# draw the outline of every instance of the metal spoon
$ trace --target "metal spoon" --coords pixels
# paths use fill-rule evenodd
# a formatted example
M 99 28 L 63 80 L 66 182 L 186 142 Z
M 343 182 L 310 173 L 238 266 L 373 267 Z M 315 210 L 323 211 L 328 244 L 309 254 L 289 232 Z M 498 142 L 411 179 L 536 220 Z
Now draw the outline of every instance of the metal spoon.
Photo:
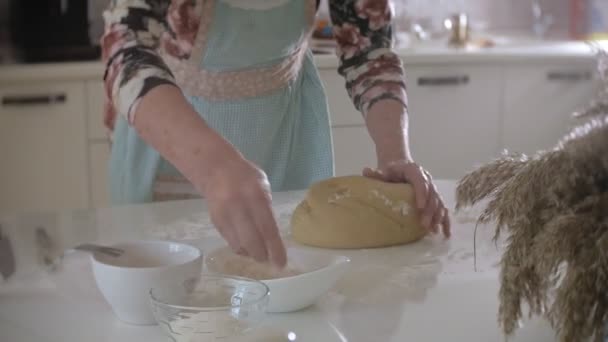
M 86 243 L 75 246 L 73 249 L 75 250 L 86 251 L 94 253 L 99 253 L 114 257 L 120 257 L 124 252 L 124 250 L 118 248 L 105 246 L 95 244 L 87 243 Z

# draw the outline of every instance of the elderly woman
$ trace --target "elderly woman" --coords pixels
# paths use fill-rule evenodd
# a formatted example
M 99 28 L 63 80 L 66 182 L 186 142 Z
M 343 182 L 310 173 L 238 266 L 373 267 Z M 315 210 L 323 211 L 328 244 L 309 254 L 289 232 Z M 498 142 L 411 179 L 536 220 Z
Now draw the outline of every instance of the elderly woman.
M 312 182 L 333 176 L 333 161 L 327 101 L 308 44 L 319 3 L 315 0 L 112 0 L 104 14 L 106 29 L 102 42 L 107 69 L 104 79 L 107 96 L 105 123 L 112 133 L 113 142 L 110 171 L 111 195 L 115 203 L 152 201 L 203 196 L 207 200 L 213 222 L 234 251 L 281 266 L 285 264 L 285 251 L 271 208 L 271 188 L 276 191 L 307 188 Z M 410 182 L 416 190 L 418 205 L 427 229 L 449 233 L 448 215 L 428 173 L 413 161 L 409 148 L 407 132 L 407 104 L 403 69 L 399 58 L 391 49 L 391 10 L 388 0 L 329 0 L 330 13 L 338 46 L 339 69 L 354 104 L 364 117 L 377 151 L 377 168 L 365 170 L 363 174 L 393 182 Z

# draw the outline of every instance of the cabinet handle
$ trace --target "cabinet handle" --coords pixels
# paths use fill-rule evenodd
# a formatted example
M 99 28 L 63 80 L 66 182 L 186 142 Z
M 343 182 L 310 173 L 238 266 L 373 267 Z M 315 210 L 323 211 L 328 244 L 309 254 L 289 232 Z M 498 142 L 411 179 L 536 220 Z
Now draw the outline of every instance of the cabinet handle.
M 428 77 L 420 77 L 417 82 L 419 86 L 457 86 L 464 85 L 469 83 L 470 79 L 468 75 L 463 75 L 461 76 L 450 76 Z
M 60 104 L 66 102 L 67 98 L 66 94 L 51 94 L 47 95 L 35 95 L 13 96 L 6 96 L 2 98 L 2 106 L 18 106 L 39 105 Z
M 566 81 L 568 82 L 587 81 L 592 79 L 592 72 L 588 71 L 549 71 L 546 78 L 550 81 L 558 82 L 562 82 Z

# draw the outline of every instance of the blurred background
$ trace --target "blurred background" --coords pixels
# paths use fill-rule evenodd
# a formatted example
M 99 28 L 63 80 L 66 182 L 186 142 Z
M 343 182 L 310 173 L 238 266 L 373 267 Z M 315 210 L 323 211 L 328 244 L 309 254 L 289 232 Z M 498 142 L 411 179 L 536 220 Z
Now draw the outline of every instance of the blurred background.
M 467 13 L 471 31 L 477 35 L 524 38 L 537 38 L 557 40 L 583 39 L 591 37 L 597 39 L 605 37 L 608 30 L 608 0 L 514 0 L 510 1 L 492 0 L 394 0 L 396 43 L 401 47 L 406 47 L 417 42 L 447 36 L 446 19 L 458 13 Z M 36 2 L 25 0 L 0 0 L 0 62 L 23 61 L 40 61 L 74 59 L 95 59 L 99 56 L 98 42 L 103 30 L 102 11 L 108 0 L 46 0 L 47 8 Z M 319 28 L 328 24 L 327 0 L 323 0 L 319 16 Z M 41 31 L 39 27 L 49 27 Z
M 588 45 L 588 40 L 606 40 L 608 33 L 608 0 L 392 0 L 396 51 L 405 65 L 410 115 L 410 137 L 414 158 L 428 169 L 436 179 L 458 179 L 475 166 L 494 158 L 506 149 L 514 152 L 533 153 L 540 149 L 552 148 L 576 122 L 571 113 L 590 102 L 605 86 L 598 69 L 595 50 Z M 111 145 L 103 119 L 105 66 L 100 60 L 99 39 L 103 32 L 102 12 L 109 0 L 0 0 L 0 158 L 0 213 L 110 207 L 107 171 L 111 154 Z M 327 0 L 323 0 L 318 15 L 312 45 L 321 80 L 326 90 L 330 113 L 336 175 L 358 174 L 362 168 L 376 164 L 375 150 L 363 118 L 354 107 L 345 89 L 343 77 L 337 73 L 338 63 L 328 15 Z

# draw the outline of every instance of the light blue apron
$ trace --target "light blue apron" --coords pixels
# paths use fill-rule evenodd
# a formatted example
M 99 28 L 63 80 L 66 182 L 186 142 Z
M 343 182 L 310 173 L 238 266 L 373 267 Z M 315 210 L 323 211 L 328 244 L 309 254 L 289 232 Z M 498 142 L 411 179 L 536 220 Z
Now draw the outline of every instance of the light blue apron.
M 323 87 L 316 69 L 311 51 L 306 49 L 297 76 L 281 88 L 264 95 L 225 100 L 210 99 L 187 94 L 189 101 L 211 127 L 218 131 L 246 157 L 264 170 L 268 175 L 273 191 L 304 189 L 313 182 L 333 176 L 333 161 L 331 135 L 327 103 Z M 312 0 L 290 0 L 270 9 L 242 9 L 221 0 L 215 0 L 212 19 L 209 24 L 204 51 L 200 57 L 199 68 L 214 72 L 244 71 L 271 66 L 281 62 L 300 47 L 303 35 L 307 35 L 311 27 L 306 8 Z M 110 166 L 111 195 L 113 203 L 145 202 L 153 200 L 152 186 L 159 175 L 179 175 L 178 171 L 138 137 L 134 129 L 122 117 L 116 124 Z

